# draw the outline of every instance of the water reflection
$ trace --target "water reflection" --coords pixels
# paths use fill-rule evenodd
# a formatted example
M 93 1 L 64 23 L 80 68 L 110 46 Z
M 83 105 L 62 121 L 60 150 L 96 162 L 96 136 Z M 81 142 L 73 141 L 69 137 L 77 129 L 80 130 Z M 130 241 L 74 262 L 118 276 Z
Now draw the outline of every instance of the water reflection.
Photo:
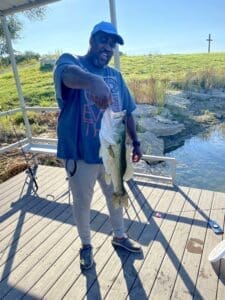
M 216 126 L 205 132 L 185 141 L 185 144 L 181 147 L 165 155 L 177 158 L 177 184 L 180 185 L 225 192 L 225 122 L 223 124 Z

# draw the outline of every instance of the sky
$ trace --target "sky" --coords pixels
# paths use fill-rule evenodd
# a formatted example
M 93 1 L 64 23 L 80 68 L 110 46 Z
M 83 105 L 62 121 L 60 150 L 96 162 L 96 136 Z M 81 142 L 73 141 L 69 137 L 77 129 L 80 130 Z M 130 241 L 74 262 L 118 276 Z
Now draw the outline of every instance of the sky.
M 118 32 L 123 38 L 125 42 L 125 46 L 120 46 L 120 51 L 128 55 L 158 54 L 187 53 L 204 53 L 208 51 L 208 43 L 206 40 L 210 33 L 213 40 L 211 44 L 211 52 L 225 52 L 225 0 L 115 0 L 116 5 L 117 23 Z M 22 15 L 18 16 L 24 25 L 21 39 L 14 43 L 14 48 L 19 51 L 32 51 L 42 54 L 40 55 L 67 52 L 80 55 L 85 54 L 88 48 L 90 32 L 95 24 L 101 21 L 110 21 L 109 0 L 63 0 L 46 6 L 47 9 L 45 19 L 41 21 L 30 21 Z

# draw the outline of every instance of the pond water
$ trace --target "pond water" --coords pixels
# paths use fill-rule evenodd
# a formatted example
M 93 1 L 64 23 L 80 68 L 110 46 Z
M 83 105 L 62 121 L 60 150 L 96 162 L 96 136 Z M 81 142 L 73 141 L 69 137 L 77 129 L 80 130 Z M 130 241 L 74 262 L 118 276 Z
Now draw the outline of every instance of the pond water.
M 210 190 L 216 191 L 225 192 L 225 122 L 223 124 L 213 127 L 209 131 L 200 134 L 185 141 L 185 144 L 179 148 L 166 154 L 166 156 L 175 157 L 177 161 L 176 182 L 178 185 L 187 186 Z

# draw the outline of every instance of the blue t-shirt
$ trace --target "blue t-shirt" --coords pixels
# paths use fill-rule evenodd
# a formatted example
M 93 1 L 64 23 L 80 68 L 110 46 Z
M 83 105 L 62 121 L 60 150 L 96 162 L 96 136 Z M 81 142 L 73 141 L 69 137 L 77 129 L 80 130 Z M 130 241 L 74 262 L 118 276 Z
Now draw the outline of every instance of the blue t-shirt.
M 91 98 L 87 90 L 77 89 L 71 89 L 65 86 L 62 81 L 62 73 L 65 67 L 69 65 L 77 65 L 86 71 L 103 77 L 103 78 L 110 88 L 112 96 L 112 110 L 117 111 L 126 110 L 128 115 L 137 107 L 124 81 L 120 72 L 113 68 L 106 66 L 100 69 L 93 66 L 83 57 L 75 57 L 70 54 L 62 54 L 57 61 L 54 72 L 54 81 L 57 101 L 60 111 L 57 128 L 58 141 L 57 150 L 57 155 L 59 158 L 66 159 L 83 160 L 87 163 L 102 163 L 99 153 L 100 146 L 99 133 L 102 117 L 104 110 L 98 108 Z

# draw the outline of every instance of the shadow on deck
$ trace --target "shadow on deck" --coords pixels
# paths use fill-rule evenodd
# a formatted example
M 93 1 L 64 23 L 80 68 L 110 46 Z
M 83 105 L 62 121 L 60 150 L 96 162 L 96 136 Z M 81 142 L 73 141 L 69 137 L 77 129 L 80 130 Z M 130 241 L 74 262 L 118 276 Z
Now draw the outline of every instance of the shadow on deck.
M 111 244 L 111 228 L 105 203 L 99 187 L 96 185 L 91 214 L 91 225 L 95 265 L 91 270 L 81 273 L 79 266 L 79 250 L 80 244 L 76 228 L 72 214 L 69 198 L 68 187 L 63 169 L 58 168 L 39 166 L 37 175 L 39 187 L 38 194 L 34 193 L 32 183 L 27 183 L 26 175 L 22 173 L 1 184 L 0 200 L 1 246 L 0 268 L 1 272 L 0 293 L 2 299 L 18 299 L 22 298 L 37 299 L 81 299 L 85 297 L 89 299 L 123 299 L 127 298 L 132 299 L 190 299 L 223 299 L 225 291 L 225 264 L 223 260 L 211 265 L 207 258 L 210 251 L 224 236 L 215 235 L 207 225 L 209 219 L 215 219 L 224 228 L 225 195 L 220 193 L 183 187 L 163 185 L 131 180 L 127 185 L 130 197 L 130 206 L 124 213 L 125 225 L 129 236 L 140 243 L 143 247 L 143 254 L 129 254 L 123 250 L 113 248 Z

